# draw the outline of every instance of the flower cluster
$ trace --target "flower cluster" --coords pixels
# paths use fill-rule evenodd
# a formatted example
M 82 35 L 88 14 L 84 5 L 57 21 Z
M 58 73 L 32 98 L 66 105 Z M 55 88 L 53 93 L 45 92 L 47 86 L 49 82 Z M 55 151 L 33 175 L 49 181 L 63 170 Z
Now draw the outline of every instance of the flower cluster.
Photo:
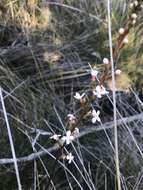
M 135 11 L 135 9 L 138 5 L 139 7 L 139 2 L 137 1 L 133 1 L 133 2 L 129 4 L 130 9 L 132 9 L 132 12 L 130 16 L 130 21 L 131 25 L 135 25 L 137 20 L 138 15 L 137 14 Z M 123 35 L 123 42 L 122 40 L 123 44 L 127 44 L 129 42 L 128 38 L 128 34 L 127 36 L 129 29 L 129 27 L 127 30 L 126 25 L 124 29 L 122 26 L 119 30 L 119 33 L 122 37 Z M 141 8 L 141 5 L 140 6 Z
M 109 93 L 106 89 L 104 85 L 104 83 L 107 78 L 109 72 L 111 68 L 111 63 L 109 59 L 105 57 L 102 61 L 102 66 L 104 66 L 105 70 L 106 71 L 102 73 L 104 74 L 100 76 L 98 70 L 94 67 L 90 69 L 91 79 L 91 81 L 89 91 L 81 93 L 77 92 L 75 93 L 74 98 L 74 99 L 81 104 L 77 104 L 81 107 L 80 108 L 77 115 L 74 115 L 70 113 L 67 115 L 68 119 L 68 124 L 69 130 L 67 130 L 64 136 L 56 134 L 55 134 L 49 138 L 52 139 L 56 141 L 60 145 L 62 144 L 62 146 L 59 146 L 63 151 L 65 149 L 63 149 L 65 145 L 69 145 L 79 134 L 79 130 L 78 126 L 82 119 L 88 117 L 86 116 L 90 116 L 90 118 L 93 125 L 97 122 L 101 122 L 100 114 L 100 110 L 95 110 L 93 106 L 92 107 L 92 102 L 96 100 L 96 98 L 97 98 L 101 99 L 104 95 L 108 95 Z M 129 32 L 131 27 L 136 23 L 137 18 L 136 7 L 140 4 L 138 1 L 134 1 L 129 5 L 132 10 L 129 19 L 129 25 L 128 23 L 123 27 L 119 28 L 118 32 L 119 36 L 117 42 L 113 51 L 113 57 L 115 60 L 118 56 L 118 53 L 121 48 L 126 44 L 129 42 L 128 37 Z M 63 155 L 62 154 L 62 158 L 67 160 L 69 164 L 73 161 L 74 157 L 71 152 L 67 154 L 65 154 L 61 151 Z M 115 71 L 115 75 L 120 75 L 122 70 L 118 69 L 116 70 Z M 91 95 L 92 92 L 92 97 Z
M 66 135 L 61 138 L 64 142 L 66 142 L 67 145 L 71 143 L 74 139 L 74 136 L 73 136 L 71 131 L 69 129 L 66 133 Z
M 131 9 L 137 6 L 138 6 L 139 2 L 137 0 L 131 3 L 130 4 L 129 6 Z
M 97 85 L 99 86 L 96 86 L 95 90 L 93 90 L 93 94 L 96 96 L 98 97 L 96 98 L 100 98 L 104 95 L 105 95 L 109 93 L 105 88 L 105 87 L 101 85 Z
M 135 23 L 136 25 L 137 14 L 136 13 L 132 13 L 131 17 L 132 21 L 133 26 Z
M 62 136 L 61 135 L 55 134 L 49 138 L 55 140 L 56 142 L 60 144 L 62 141 L 62 145 L 67 144 L 65 145 L 69 145 L 75 138 L 76 137 L 79 135 L 79 130 L 80 129 L 76 128 L 72 131 L 70 130 L 66 131 L 66 135 Z M 70 164 L 74 158 L 74 157 L 70 152 L 69 154 L 65 156 L 66 155 L 63 155 L 63 159 L 69 160 L 68 161 L 69 165 Z
M 66 143 L 66 145 L 69 145 L 75 138 L 76 137 L 79 135 L 79 129 L 77 128 L 76 127 L 72 133 L 71 130 L 66 131 L 66 135 L 65 135 L 61 137 L 61 135 L 55 134 L 54 135 L 49 138 L 52 139 L 56 141 L 62 140 L 63 143 Z

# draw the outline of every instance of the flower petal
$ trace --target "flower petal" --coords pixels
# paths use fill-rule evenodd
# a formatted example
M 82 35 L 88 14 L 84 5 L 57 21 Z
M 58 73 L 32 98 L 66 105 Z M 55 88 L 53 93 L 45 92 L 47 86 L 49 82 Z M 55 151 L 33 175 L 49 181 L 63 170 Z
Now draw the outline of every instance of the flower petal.
M 95 124 L 96 122 L 96 118 L 94 116 L 92 119 L 92 123 Z

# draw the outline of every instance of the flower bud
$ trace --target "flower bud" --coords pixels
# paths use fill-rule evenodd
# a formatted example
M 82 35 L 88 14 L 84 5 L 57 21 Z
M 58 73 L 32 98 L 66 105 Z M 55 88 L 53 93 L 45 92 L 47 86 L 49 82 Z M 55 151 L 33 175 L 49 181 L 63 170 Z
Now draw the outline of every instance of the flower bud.
M 103 61 L 104 64 L 109 64 L 109 62 L 108 58 L 104 58 Z
M 137 5 L 138 7 L 138 1 L 134 1 L 135 8 Z
M 136 24 L 136 20 L 134 19 L 132 22 L 133 26 L 134 25 Z
M 122 71 L 119 69 L 118 68 L 115 72 L 116 75 L 120 75 Z
M 128 44 L 129 41 L 128 38 L 124 38 L 123 42 L 124 44 Z
M 129 7 L 132 8 L 134 7 L 134 4 L 132 3 L 130 3 Z
M 124 34 L 125 30 L 124 28 L 120 28 L 119 30 L 119 34 L 122 34 L 120 35 Z
M 136 19 L 137 18 L 137 14 L 135 13 L 134 12 L 131 16 L 132 19 Z

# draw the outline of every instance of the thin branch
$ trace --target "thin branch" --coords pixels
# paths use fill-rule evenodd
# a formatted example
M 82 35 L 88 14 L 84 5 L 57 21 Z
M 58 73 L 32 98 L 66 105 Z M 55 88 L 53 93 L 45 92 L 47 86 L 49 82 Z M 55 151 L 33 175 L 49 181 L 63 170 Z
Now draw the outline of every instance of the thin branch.
M 57 151 L 59 149 L 59 145 L 57 144 L 55 144 L 55 145 L 47 149 L 45 149 L 46 151 L 41 150 L 36 153 L 32 153 L 27 156 L 22 157 L 18 158 L 17 157 L 17 162 L 27 162 L 32 161 L 39 157 L 39 156 L 43 156 L 47 154 L 47 152 L 51 152 L 50 153 Z M 75 138 L 80 138 L 94 132 L 98 132 L 103 130 L 112 129 L 114 126 L 114 122 L 108 122 L 102 125 L 98 126 L 93 125 L 88 127 L 86 126 L 84 130 L 81 131 L 78 137 Z M 136 115 L 128 117 L 127 117 L 117 120 L 117 125 L 120 126 L 124 124 L 126 124 L 134 121 L 136 120 L 140 121 L 139 120 L 143 121 L 143 113 L 141 113 Z M 0 165 L 9 164 L 13 164 L 14 162 L 13 158 L 3 158 L 5 159 L 0 159 Z

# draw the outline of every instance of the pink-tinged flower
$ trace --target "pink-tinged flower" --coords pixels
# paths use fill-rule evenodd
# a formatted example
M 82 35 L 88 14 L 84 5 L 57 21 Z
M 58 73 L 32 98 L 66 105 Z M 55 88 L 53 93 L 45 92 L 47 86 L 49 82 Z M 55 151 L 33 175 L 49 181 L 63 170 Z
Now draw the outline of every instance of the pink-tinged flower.
M 98 73 L 98 71 L 93 69 L 91 71 L 91 75 L 96 77 Z
M 71 124 L 75 124 L 76 122 L 76 118 L 73 114 L 69 114 L 67 115 L 68 117 L 70 125 Z
M 69 164 L 73 161 L 74 157 L 72 154 L 73 153 L 69 153 L 66 157 L 66 159 L 67 159 Z
M 67 115 L 69 119 L 69 121 L 77 120 L 76 119 L 76 118 L 73 114 L 69 114 Z
M 96 87 L 96 88 L 93 92 L 93 94 L 99 98 L 101 98 L 103 94 L 104 95 L 109 93 L 110 92 L 106 91 L 105 87 L 99 85 L 97 86 Z
M 92 112 L 92 123 L 94 124 L 96 121 L 101 122 L 101 120 L 99 116 L 100 115 L 100 111 L 98 109 L 97 113 L 95 109 L 93 109 Z
M 98 71 L 94 69 L 91 69 L 91 73 L 92 81 L 95 81 L 97 77 L 98 73 Z
M 66 142 L 67 145 L 71 143 L 72 140 L 74 140 L 74 136 L 72 134 L 70 130 L 69 129 L 66 133 L 66 136 L 63 136 L 61 139 L 65 142 Z
M 53 139 L 57 141 L 59 140 L 59 138 L 61 135 L 54 134 L 54 135 L 49 138 L 52 139 Z
M 75 99 L 80 100 L 85 96 L 85 94 L 84 92 L 81 96 L 77 91 L 74 97 Z

